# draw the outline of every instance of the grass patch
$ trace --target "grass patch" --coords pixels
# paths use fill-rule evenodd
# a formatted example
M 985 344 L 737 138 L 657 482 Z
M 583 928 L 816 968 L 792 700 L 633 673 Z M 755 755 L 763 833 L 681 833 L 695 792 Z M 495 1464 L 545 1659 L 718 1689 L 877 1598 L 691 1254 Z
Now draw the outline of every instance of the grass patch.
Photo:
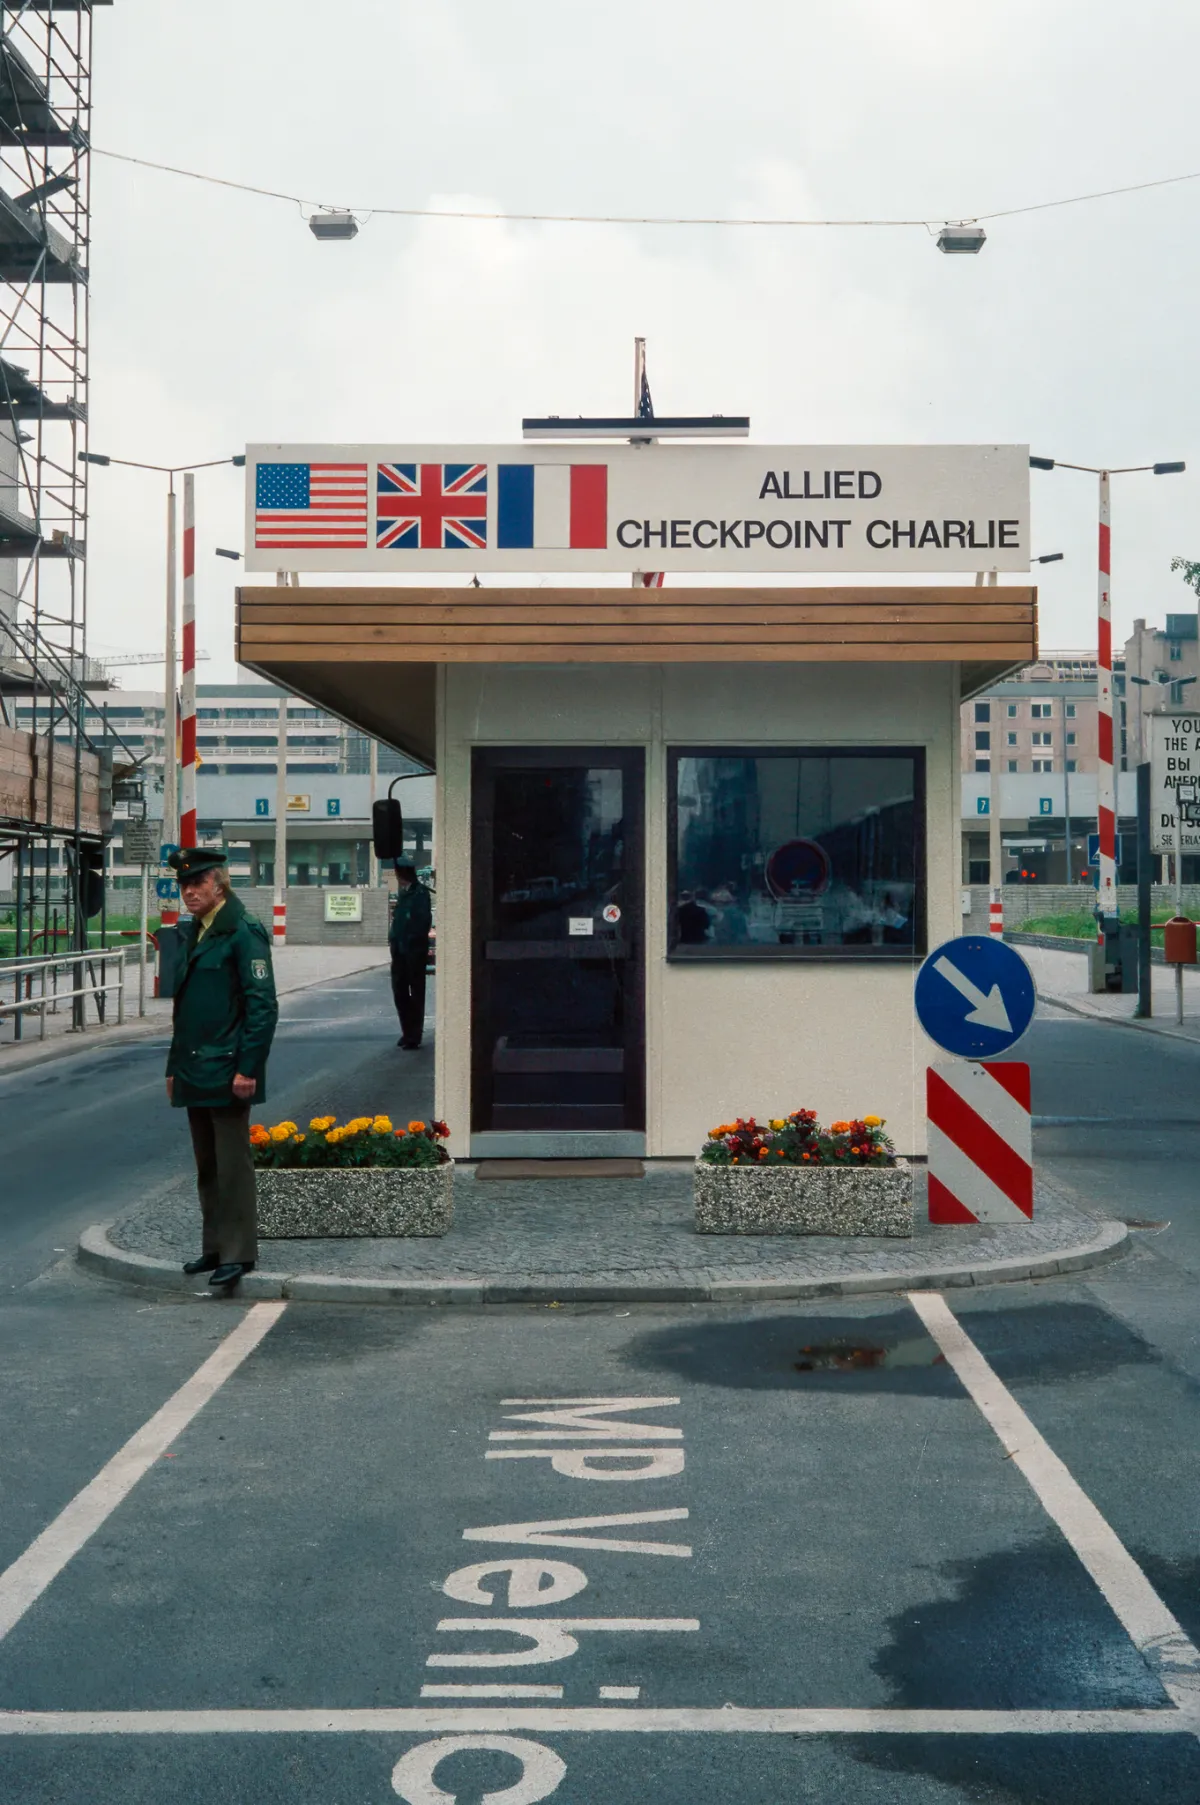
M 1086 939 L 1093 940 L 1096 936 L 1096 920 L 1089 911 L 1080 910 L 1060 914 L 1032 917 L 1023 922 L 1012 924 L 1012 931 L 1033 933 L 1045 936 Z M 1173 915 L 1173 909 L 1158 907 L 1152 911 L 1152 940 L 1161 941 L 1161 925 Z M 1122 910 L 1121 921 L 1136 924 L 1137 914 L 1135 909 Z

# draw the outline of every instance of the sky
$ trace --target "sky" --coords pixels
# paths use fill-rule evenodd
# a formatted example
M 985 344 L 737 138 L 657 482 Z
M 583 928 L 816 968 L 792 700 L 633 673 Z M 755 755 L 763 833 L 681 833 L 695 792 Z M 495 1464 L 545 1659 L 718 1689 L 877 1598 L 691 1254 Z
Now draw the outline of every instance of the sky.
M 1188 459 L 1185 476 L 1122 475 L 1112 485 L 1115 631 L 1196 606 L 1169 560 L 1200 555 L 1195 299 L 1200 292 L 1200 182 L 990 221 L 980 256 L 944 257 L 925 228 L 647 228 L 368 218 L 353 243 L 318 243 L 295 206 L 94 157 L 92 186 L 91 449 L 163 465 L 230 456 L 252 441 L 516 442 L 523 414 L 622 411 L 630 404 L 633 335 L 645 335 L 657 411 L 749 413 L 755 440 L 779 444 L 1029 443 L 1035 453 L 1092 466 Z M 94 146 L 355 208 L 469 206 L 501 211 L 957 219 L 1200 169 L 1188 75 L 1200 59 L 1200 10 L 1169 0 L 1020 0 L 965 6 L 955 0 L 745 0 L 612 0 L 602 9 L 520 0 L 120 0 L 95 12 Z M 98 652 L 156 649 L 162 638 L 164 478 L 115 467 L 93 471 L 89 530 L 90 642 Z M 1095 646 L 1096 478 L 1059 469 L 1032 475 L 1034 551 L 1066 554 L 1037 573 L 1043 647 Z M 212 551 L 242 545 L 242 473 L 220 467 L 197 475 L 197 614 L 205 682 L 232 677 L 233 592 L 240 568 Z

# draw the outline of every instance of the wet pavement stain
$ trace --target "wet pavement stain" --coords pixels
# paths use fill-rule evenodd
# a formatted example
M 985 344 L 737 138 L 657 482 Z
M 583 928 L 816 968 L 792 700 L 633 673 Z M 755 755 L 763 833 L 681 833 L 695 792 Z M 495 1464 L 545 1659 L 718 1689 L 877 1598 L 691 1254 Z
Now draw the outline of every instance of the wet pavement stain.
M 846 1749 L 863 1765 L 900 1775 L 920 1776 L 957 1789 L 955 1796 L 974 1805 L 1190 1805 L 1200 1798 L 1200 1742 L 1190 1735 L 1004 1735 L 984 1738 L 971 1735 L 847 1738 Z M 894 1796 L 898 1805 L 907 1796 L 898 1783 Z
M 1052 1530 L 1037 1542 L 976 1560 L 947 1563 L 938 1573 L 955 1587 L 955 1596 L 919 1603 L 891 1620 L 889 1641 L 872 1664 L 889 1686 L 892 1705 L 904 1708 L 1023 1710 L 1169 1708 L 1169 1700 L 1069 1548 Z M 966 1799 L 1039 1805 L 1168 1805 L 1200 1797 L 1200 1744 L 1190 1737 L 1037 1736 L 998 1734 L 989 1737 L 943 1736 L 854 1738 L 855 1758 L 866 1765 L 922 1776 L 960 1787 Z M 1191 1575 L 1177 1574 L 1177 1584 L 1188 1585 Z
M 800 1350 L 800 1358 L 794 1363 L 795 1371 L 803 1373 L 826 1371 L 853 1373 L 871 1369 L 934 1366 L 945 1363 L 945 1358 L 928 1337 L 920 1337 L 888 1347 L 840 1342 L 828 1342 L 803 1346 Z
M 688 1383 L 729 1389 L 758 1390 L 806 1388 L 961 1399 L 963 1394 L 956 1379 L 910 1310 L 904 1307 L 865 1317 L 810 1317 L 791 1315 L 746 1320 L 691 1322 L 635 1338 L 627 1354 L 632 1366 L 664 1373 Z
M 942 1590 L 953 1587 L 953 1596 L 936 1596 L 901 1613 L 889 1623 L 890 1638 L 871 1665 L 892 1690 L 892 1703 L 908 1708 L 971 1709 L 1110 1709 L 1167 1707 L 1168 1698 L 1067 1543 L 1051 1528 L 1035 1541 L 973 1559 L 952 1561 L 937 1568 Z

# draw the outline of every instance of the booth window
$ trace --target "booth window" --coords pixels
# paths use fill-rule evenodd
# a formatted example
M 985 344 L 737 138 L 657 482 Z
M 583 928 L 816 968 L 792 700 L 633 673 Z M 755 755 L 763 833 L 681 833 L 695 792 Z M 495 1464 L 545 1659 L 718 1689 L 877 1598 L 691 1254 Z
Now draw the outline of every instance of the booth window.
M 924 754 L 918 749 L 763 749 L 673 749 L 669 755 L 670 841 L 668 955 L 673 960 L 909 957 L 925 952 Z

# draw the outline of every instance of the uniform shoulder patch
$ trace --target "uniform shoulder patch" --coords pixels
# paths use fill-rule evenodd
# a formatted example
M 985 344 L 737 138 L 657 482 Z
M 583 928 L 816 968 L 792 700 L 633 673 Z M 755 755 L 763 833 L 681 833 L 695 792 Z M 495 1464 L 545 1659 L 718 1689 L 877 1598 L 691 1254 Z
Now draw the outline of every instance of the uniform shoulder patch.
M 251 969 L 253 977 L 258 981 L 265 981 L 267 977 L 268 969 L 266 960 L 257 958 L 251 961 Z

